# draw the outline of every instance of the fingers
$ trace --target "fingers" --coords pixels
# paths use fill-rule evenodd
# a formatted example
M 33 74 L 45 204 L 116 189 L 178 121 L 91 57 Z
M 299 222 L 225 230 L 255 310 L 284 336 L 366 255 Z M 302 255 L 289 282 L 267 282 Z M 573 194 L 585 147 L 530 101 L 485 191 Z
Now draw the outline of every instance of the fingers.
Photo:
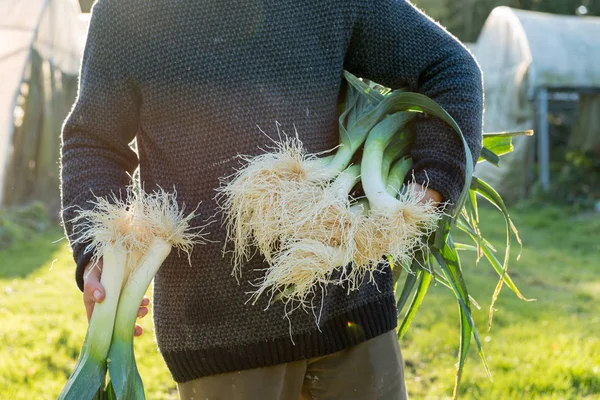
M 150 302 L 149 298 L 145 297 L 144 297 L 141 303 L 140 307 L 138 311 L 137 317 L 140 318 L 141 318 L 145 317 L 148 313 L 148 306 Z
M 150 302 L 148 298 L 146 297 L 145 296 L 141 303 L 141 305 L 138 311 L 137 318 L 141 318 L 145 317 L 148 313 L 149 311 L 147 306 L 148 306 Z M 139 325 L 137 323 L 134 329 L 134 336 L 137 337 L 142 335 L 143 333 L 143 328 Z
M 138 311 L 137 317 L 140 318 L 141 318 L 145 317 L 148 313 L 148 308 L 146 307 L 140 307 Z
M 105 292 L 103 287 L 100 282 L 102 263 L 101 259 L 99 262 L 95 264 L 89 263 L 84 270 L 84 275 L 83 298 L 88 320 L 89 321 L 91 317 L 95 303 L 99 303 L 103 301 L 105 297 Z
M 431 200 L 434 206 L 438 206 L 443 200 L 443 199 L 440 193 L 434 190 L 421 185 L 414 182 L 408 184 L 409 189 L 418 193 L 422 193 L 423 196 L 420 202 L 424 204 Z
M 102 271 L 102 260 L 100 260 L 95 264 L 89 263 L 84 270 L 84 286 L 83 297 L 87 315 L 88 321 L 90 320 L 95 304 L 103 301 L 105 297 L 105 291 L 100 282 Z M 137 315 L 138 318 L 143 318 L 149 313 L 148 306 L 150 302 L 149 298 L 144 297 L 140 305 Z M 143 333 L 143 329 L 141 326 L 136 324 L 134 331 L 134 336 L 141 336 Z
M 140 325 L 136 324 L 134 330 L 134 336 L 137 337 L 142 335 L 143 333 L 143 329 Z

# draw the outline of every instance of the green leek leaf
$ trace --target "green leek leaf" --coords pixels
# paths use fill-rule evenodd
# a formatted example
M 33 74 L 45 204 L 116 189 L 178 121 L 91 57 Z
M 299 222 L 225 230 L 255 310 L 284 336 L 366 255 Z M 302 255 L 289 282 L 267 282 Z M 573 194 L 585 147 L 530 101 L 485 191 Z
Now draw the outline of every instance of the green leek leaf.
M 399 286 L 396 287 L 397 309 L 399 314 L 403 309 L 413 289 L 415 284 L 419 278 L 422 273 L 421 269 L 410 273 L 408 273 L 404 285 L 402 286 L 402 290 L 399 294 Z
M 442 250 L 436 249 L 431 250 L 451 286 L 453 292 L 458 301 L 461 320 L 460 328 L 461 330 L 461 338 L 459 352 L 459 360 L 456 377 L 453 397 L 457 399 L 458 390 L 470 344 L 470 338 L 472 334 L 477 345 L 479 355 L 490 378 L 491 374 L 484 354 L 474 322 L 471 315 L 471 311 L 469 306 L 467 289 L 462 276 L 459 257 L 453 245 L 452 239 L 449 235 L 447 244 Z
M 402 338 L 408 329 L 426 294 L 428 288 L 432 279 L 432 275 L 426 272 L 421 272 L 419 279 L 419 284 L 416 290 L 413 298 L 409 307 L 406 315 L 403 320 L 398 333 L 398 339 Z
M 486 161 L 498 167 L 500 162 L 500 157 L 491 150 L 485 147 L 484 146 L 481 150 L 480 156 L 478 160 L 478 163 Z
M 512 221 L 503 200 L 497 192 L 489 185 L 484 181 L 474 176 L 471 186 L 471 188 L 481 195 L 502 212 L 505 219 L 506 227 L 506 246 L 503 264 L 502 266 L 503 273 L 494 291 L 492 298 L 492 302 L 490 306 L 488 328 L 491 327 L 494 309 L 493 307 L 501 290 L 504 277 L 508 270 L 508 263 L 510 255 L 511 239 L 511 229 L 515 236 L 521 249 L 517 259 L 518 261 L 522 250 L 522 243 L 517 230 Z
M 528 130 L 524 131 L 507 132 L 501 132 L 483 133 L 484 141 L 486 138 L 495 137 L 506 137 L 527 136 L 531 136 L 534 134 L 533 130 Z

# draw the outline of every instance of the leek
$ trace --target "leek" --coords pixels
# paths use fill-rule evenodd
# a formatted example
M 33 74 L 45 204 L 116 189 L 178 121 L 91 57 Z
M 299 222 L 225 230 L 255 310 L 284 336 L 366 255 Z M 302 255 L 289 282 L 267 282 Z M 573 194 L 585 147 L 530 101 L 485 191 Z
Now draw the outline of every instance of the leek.
M 137 369 L 133 349 L 134 328 L 137 317 L 138 308 L 155 274 L 171 251 L 172 245 L 160 238 L 154 238 L 147 250 L 141 263 L 130 275 L 122 292 L 116 315 L 116 319 L 108 356 L 108 368 L 112 384 L 118 399 L 145 399 L 142 381 Z
M 127 255 L 131 243 L 130 239 L 129 230 L 131 223 L 131 216 L 126 210 L 126 203 L 113 196 L 111 200 L 103 198 L 96 199 L 93 210 L 81 210 L 72 221 L 79 236 L 75 243 L 92 243 L 85 249 L 94 251 L 93 261 L 103 258 L 103 273 L 101 277 L 101 283 L 105 290 L 105 300 L 101 303 L 96 304 L 93 311 L 84 343 L 74 370 L 58 398 L 75 400 L 90 399 L 104 387 L 107 368 L 106 359 L 110 346 L 116 311 L 125 274 Z
M 64 388 L 59 398 L 82 400 L 115 396 L 119 399 L 144 399 L 143 385 L 137 369 L 133 352 L 134 327 L 140 303 L 154 276 L 174 246 L 189 255 L 194 244 L 203 243 L 204 234 L 201 228 L 193 232 L 189 230 L 190 220 L 195 217 L 194 212 L 185 216 L 176 201 L 176 195 L 160 191 L 149 194 L 128 187 L 126 200 L 97 198 L 93 209 L 81 211 L 73 221 L 76 231 L 80 235 L 76 242 L 91 242 L 87 249 L 94 251 L 94 259 L 103 258 L 101 282 L 106 292 L 105 300 L 95 305 L 85 341 L 75 369 Z M 105 390 L 107 368 L 111 379 Z
M 95 305 L 90 321 L 87 333 L 78 361 L 72 374 L 58 399 L 71 399 L 75 400 L 90 399 L 100 390 L 104 387 L 107 367 L 106 358 L 109 351 L 118 301 L 125 270 L 126 250 L 122 244 L 112 244 L 105 247 L 103 253 L 103 273 L 101 279 L 106 295 L 104 301 Z M 140 303 L 136 303 L 138 308 Z

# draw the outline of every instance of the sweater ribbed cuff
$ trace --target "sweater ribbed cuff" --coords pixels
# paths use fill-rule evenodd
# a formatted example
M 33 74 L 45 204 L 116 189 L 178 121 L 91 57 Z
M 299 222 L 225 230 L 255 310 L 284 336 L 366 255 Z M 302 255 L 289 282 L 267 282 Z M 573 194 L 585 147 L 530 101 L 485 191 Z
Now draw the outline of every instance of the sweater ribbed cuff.
M 283 337 L 270 341 L 234 346 L 196 350 L 167 352 L 162 354 L 176 382 L 184 382 L 206 376 L 254 368 L 264 367 L 328 355 L 358 344 L 395 329 L 398 321 L 394 296 L 391 295 L 360 306 L 323 323 L 320 331 L 316 329 L 308 333 L 292 335 L 293 343 L 289 336 Z

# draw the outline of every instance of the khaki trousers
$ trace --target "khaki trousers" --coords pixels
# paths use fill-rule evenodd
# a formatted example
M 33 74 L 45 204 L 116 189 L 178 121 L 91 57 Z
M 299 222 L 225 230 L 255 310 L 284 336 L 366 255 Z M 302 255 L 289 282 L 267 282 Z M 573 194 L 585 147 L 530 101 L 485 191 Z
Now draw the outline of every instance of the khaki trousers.
M 407 396 L 405 387 L 403 363 L 396 333 L 394 330 L 350 348 L 327 356 L 267 367 L 209 376 L 178 384 L 179 395 L 182 400 L 365 400 L 407 400 Z

